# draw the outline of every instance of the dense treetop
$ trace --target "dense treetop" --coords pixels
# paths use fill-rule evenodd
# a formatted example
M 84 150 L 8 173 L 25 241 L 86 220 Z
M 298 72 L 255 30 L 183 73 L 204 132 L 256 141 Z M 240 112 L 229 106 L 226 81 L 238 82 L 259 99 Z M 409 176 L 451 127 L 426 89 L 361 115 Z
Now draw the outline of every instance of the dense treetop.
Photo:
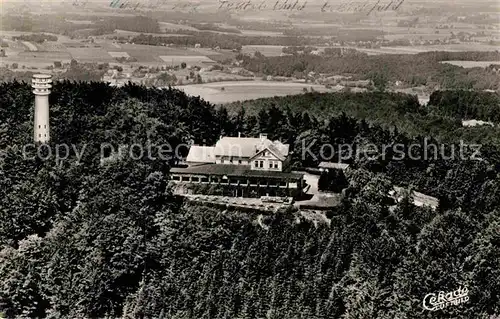
M 292 98 L 275 98 L 232 105 L 227 111 L 173 89 L 149 89 L 131 84 L 117 89 L 102 83 L 76 83 L 56 82 L 50 96 L 52 136 L 51 146 L 64 143 L 87 148 L 80 162 L 74 150 L 65 162 L 23 158 L 21 147 L 32 140 L 33 95 L 28 84 L 15 82 L 0 84 L 0 255 L 0 310 L 8 317 L 237 318 L 484 318 L 500 313 L 500 276 L 497 265 L 500 261 L 500 173 L 497 130 L 463 129 L 456 124 L 463 111 L 449 115 L 448 99 L 435 97 L 444 113 L 420 105 L 414 96 L 387 93 L 345 94 L 308 94 Z M 232 135 L 239 132 L 249 136 L 264 131 L 293 145 L 295 167 L 317 165 L 312 155 L 302 159 L 302 141 L 318 140 L 335 145 L 346 143 L 362 147 L 368 143 L 422 143 L 425 135 L 435 141 L 445 141 L 448 149 L 460 139 L 444 133 L 450 128 L 469 139 L 483 142 L 482 161 L 437 159 L 431 161 L 397 160 L 390 154 L 385 158 L 353 159 L 341 205 L 326 213 L 327 220 L 311 220 L 291 208 L 264 216 L 185 202 L 171 194 L 167 173 L 176 160 L 133 159 L 126 157 L 100 165 L 100 144 L 168 143 L 173 146 L 186 142 L 213 144 L 221 134 Z M 437 211 L 410 205 L 407 197 L 389 208 L 386 195 L 395 181 L 440 197 L 442 204 Z M 432 313 L 421 308 L 422 300 L 427 293 L 456 290 L 460 285 L 469 287 L 469 302 Z M 410 124 L 412 117 L 432 129 L 427 135 Z M 494 96 L 474 104 L 493 110 Z M 312 154 L 318 155 L 318 147 L 311 147 Z
M 242 66 L 251 71 L 268 75 L 304 78 L 310 72 L 328 74 L 347 75 L 355 79 L 372 79 L 378 76 L 382 76 L 388 81 L 392 83 L 399 81 L 409 86 L 425 85 L 431 88 L 454 89 L 499 90 L 498 75 L 495 70 L 488 68 L 472 68 L 468 69 L 454 65 L 443 63 L 441 61 L 458 60 L 487 61 L 500 61 L 500 55 L 499 51 L 491 52 L 426 52 L 413 55 L 407 54 L 386 54 L 382 55 L 352 54 L 340 55 L 336 50 L 332 49 L 322 56 L 304 54 L 278 57 L 266 57 L 260 54 L 254 56 L 242 55 L 236 58 L 243 61 Z

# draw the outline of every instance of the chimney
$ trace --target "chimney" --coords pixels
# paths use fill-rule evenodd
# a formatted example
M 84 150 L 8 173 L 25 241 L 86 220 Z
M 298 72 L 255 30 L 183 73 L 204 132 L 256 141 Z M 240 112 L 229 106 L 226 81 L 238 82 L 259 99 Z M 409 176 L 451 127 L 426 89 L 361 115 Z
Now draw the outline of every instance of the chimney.
M 260 136 L 260 141 L 262 142 L 267 139 L 267 134 L 265 133 L 261 133 Z

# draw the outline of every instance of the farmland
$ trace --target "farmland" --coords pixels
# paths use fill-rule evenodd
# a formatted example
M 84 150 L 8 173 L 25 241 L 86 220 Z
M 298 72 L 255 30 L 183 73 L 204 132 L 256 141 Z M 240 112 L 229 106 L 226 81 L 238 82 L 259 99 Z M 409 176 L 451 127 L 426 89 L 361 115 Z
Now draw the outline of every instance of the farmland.
M 177 33 L 173 34 L 163 33 L 153 33 L 141 32 L 129 31 L 117 29 L 111 34 L 107 34 L 106 36 L 136 36 L 141 34 L 157 36 L 176 36 L 181 37 L 190 36 L 192 35 L 184 34 L 179 34 Z
M 114 58 L 129 58 L 130 56 L 127 52 L 123 52 L 109 51 L 108 54 L 112 56 Z
M 494 51 L 498 49 L 494 44 L 498 30 L 464 23 L 456 23 L 451 27 L 441 27 L 439 21 L 421 23 L 413 27 L 401 26 L 400 21 L 411 17 L 392 16 L 383 17 L 384 22 L 368 17 L 360 21 L 328 19 L 318 20 L 304 13 L 285 18 L 285 12 L 259 12 L 259 18 L 252 19 L 252 11 L 242 14 L 211 16 L 205 14 L 152 12 L 149 16 L 135 15 L 128 11 L 97 11 L 89 15 L 69 9 L 65 18 L 59 19 L 52 15 L 55 23 L 45 30 L 43 14 L 35 19 L 37 31 L 23 32 L 16 26 L 28 20 L 12 18 L 7 23 L 9 31 L 2 31 L 2 41 L 7 44 L 1 65 L 11 67 L 16 71 L 39 69 L 50 69 L 56 64 L 56 72 L 62 72 L 69 67 L 69 62 L 73 59 L 80 63 L 88 63 L 87 68 L 95 68 L 96 64 L 109 63 L 105 74 L 118 85 L 128 80 L 139 81 L 148 85 L 189 84 L 186 90 L 195 90 L 216 103 L 248 98 L 292 94 L 299 92 L 310 85 L 290 82 L 235 82 L 251 79 L 261 79 L 265 76 L 289 77 L 285 81 L 300 79 L 305 80 L 311 70 L 315 73 L 322 73 L 324 69 L 313 66 L 325 56 L 325 49 L 340 48 L 354 49 L 372 55 L 400 54 L 414 54 L 431 51 L 468 51 L 472 47 L 477 51 Z M 265 69 L 240 64 L 243 58 L 234 59 L 240 53 L 252 55 L 257 52 L 275 60 Z M 307 46 L 317 48 L 315 52 L 295 57 L 307 64 L 298 64 L 286 57 L 276 58 L 282 55 L 284 46 Z M 426 83 L 427 76 L 409 78 L 404 74 L 399 74 L 391 80 L 399 84 L 391 89 L 406 89 Z M 486 62 L 474 62 L 474 56 L 463 60 L 446 62 L 468 68 L 488 66 L 493 58 L 485 58 Z M 359 66 L 353 65 L 352 70 L 340 67 L 332 70 L 323 78 L 355 73 Z M 57 36 L 57 40 L 38 41 L 34 38 L 25 37 L 17 39 L 12 37 L 42 33 Z M 492 76 L 474 75 L 482 83 L 479 87 L 493 88 L 497 86 L 483 82 L 493 82 Z M 326 83 L 316 74 L 311 83 L 337 88 L 336 81 Z M 458 32 L 476 32 L 474 40 L 469 34 L 466 38 L 458 39 Z M 265 17 L 278 21 L 281 14 L 284 22 L 270 23 L 264 22 Z M 274 73 L 275 65 L 281 65 L 282 71 Z M 312 85 L 315 90 L 321 91 L 325 87 Z M 428 96 L 418 93 L 420 99 L 425 100 Z M 459 60 L 454 57 L 448 57 L 442 60 Z M 161 78 L 162 72 L 169 72 L 168 76 Z M 360 75 L 362 79 L 369 70 L 363 66 L 366 72 Z M 188 67 L 184 69 L 179 66 L 185 62 Z M 351 49 L 346 54 L 357 54 Z M 476 87 L 476 81 L 469 86 Z M 346 53 L 341 51 L 342 58 Z
M 27 41 L 14 41 L 5 36 L 4 40 L 10 45 L 6 48 L 6 57 L 2 58 L 2 63 L 20 63 L 28 67 L 44 67 L 50 65 L 55 61 L 69 61 L 73 59 L 83 63 L 91 63 L 116 62 L 116 58 L 133 58 L 133 62 L 142 63 L 149 65 L 163 65 L 172 63 L 172 61 L 177 64 L 184 62 L 198 64 L 205 62 L 214 62 L 209 58 L 222 54 L 211 49 L 201 48 L 175 48 L 171 47 L 139 45 L 128 43 L 121 43 L 119 44 L 107 39 L 96 39 L 94 43 L 90 43 L 83 41 L 75 41 L 61 35 L 58 41 L 48 41 L 40 44 Z M 6 32 L 5 34 L 11 37 L 30 33 L 20 32 Z
M 496 64 L 500 64 L 500 61 L 443 61 L 440 63 L 446 63 L 454 65 L 463 67 L 464 68 L 470 68 L 479 67 L 484 68 L 490 66 L 488 65 Z
M 394 54 L 416 54 L 424 52 L 437 51 L 443 51 L 458 52 L 470 50 L 470 45 L 464 44 L 449 44 L 445 45 L 432 45 L 398 46 L 391 46 L 376 48 L 363 48 L 352 46 L 337 46 L 339 47 L 356 49 L 369 55 Z M 277 56 L 281 56 L 283 46 L 271 45 L 245 45 L 242 49 L 242 53 L 247 54 L 253 54 L 257 51 L 268 57 Z M 497 46 L 478 43 L 474 43 L 474 51 L 494 51 L 498 49 Z M 314 46 L 320 49 L 324 49 L 324 46 Z
M 159 22 L 160 30 L 163 32 L 165 32 L 169 30 L 181 30 L 198 31 L 196 28 L 186 25 L 172 23 L 166 22 Z
M 96 62 L 111 62 L 115 60 L 109 55 L 107 51 L 101 48 L 67 48 L 67 50 L 73 59 L 77 60 L 79 62 L 89 62 L 87 63 Z
M 270 45 L 247 45 L 242 47 L 242 53 L 247 54 L 253 54 L 258 51 L 259 52 L 266 56 L 270 57 L 275 56 L 280 56 L 282 52 L 282 50 L 284 46 Z
M 165 56 L 158 56 L 166 63 L 168 63 L 174 65 L 178 65 L 184 62 L 188 64 L 199 65 L 203 65 L 203 63 L 213 63 L 214 61 L 205 56 L 197 56 L 183 55 L 177 56 L 179 55 L 169 55 Z

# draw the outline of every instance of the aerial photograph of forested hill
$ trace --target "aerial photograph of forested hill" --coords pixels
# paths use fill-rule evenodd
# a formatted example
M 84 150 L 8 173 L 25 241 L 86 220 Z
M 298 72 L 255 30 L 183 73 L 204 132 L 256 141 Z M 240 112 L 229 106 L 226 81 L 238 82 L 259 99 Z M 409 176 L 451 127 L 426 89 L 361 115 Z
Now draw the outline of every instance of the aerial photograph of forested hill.
M 170 0 L 84 0 L 32 1 L 0 0 L 0 318 L 345 319 L 443 318 L 500 319 L 500 13 L 497 1 L 447 0 L 337 0 L 212 0 L 206 1 Z

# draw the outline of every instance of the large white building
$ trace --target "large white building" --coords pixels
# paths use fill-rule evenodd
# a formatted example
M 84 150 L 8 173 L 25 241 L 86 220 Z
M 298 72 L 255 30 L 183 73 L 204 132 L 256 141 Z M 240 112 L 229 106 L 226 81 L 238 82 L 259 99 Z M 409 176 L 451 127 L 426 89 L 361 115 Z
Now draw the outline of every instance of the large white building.
M 276 141 L 270 141 L 264 133 L 257 138 L 241 137 L 221 137 L 215 146 L 191 146 L 186 160 L 188 168 L 171 168 L 171 178 L 174 183 L 189 185 L 206 186 L 212 188 L 217 188 L 225 195 L 249 197 L 256 197 L 264 195 L 279 196 L 300 196 L 304 187 L 302 174 L 290 172 L 290 162 L 289 145 Z
M 191 146 L 189 153 L 186 159 L 187 164 L 191 166 L 202 164 L 209 164 L 238 165 L 249 166 L 250 170 L 273 171 L 283 171 L 289 163 L 289 145 L 281 143 L 280 141 L 272 141 L 268 139 L 266 134 L 260 134 L 260 138 L 238 137 L 223 137 L 217 142 L 215 146 L 199 146 L 195 145 Z
M 34 142 L 47 143 L 50 139 L 50 127 L 49 102 L 49 98 L 50 90 L 52 87 L 52 76 L 47 74 L 34 74 L 32 81 L 33 92 L 35 95 L 34 124 Z

